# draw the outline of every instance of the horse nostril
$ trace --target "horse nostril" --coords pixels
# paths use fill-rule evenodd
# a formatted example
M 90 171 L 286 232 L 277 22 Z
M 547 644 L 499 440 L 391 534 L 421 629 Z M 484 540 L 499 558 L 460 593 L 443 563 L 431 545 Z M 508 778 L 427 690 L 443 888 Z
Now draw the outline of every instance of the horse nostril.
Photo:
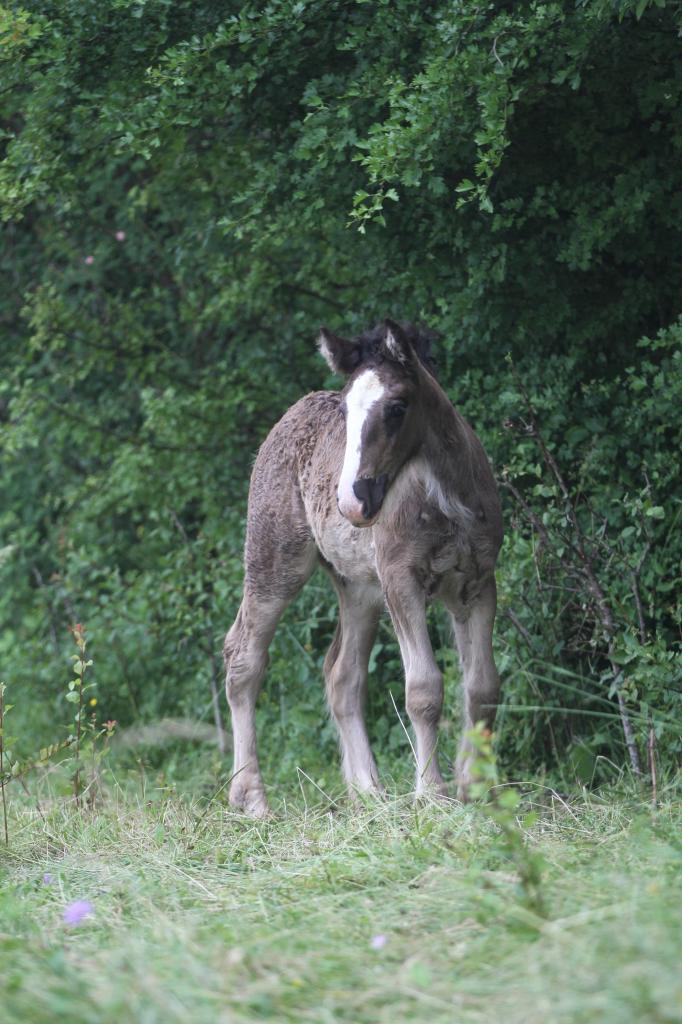
M 362 504 L 362 514 L 365 519 L 370 519 L 377 513 L 380 508 L 384 498 L 388 479 L 386 474 L 382 474 L 377 478 L 360 478 L 353 483 L 353 491 L 356 497 Z
M 366 511 L 370 504 L 371 500 L 371 486 L 373 482 L 370 478 L 360 478 L 353 483 L 353 492 L 358 500 L 362 504 L 363 510 L 363 515 L 368 518 Z

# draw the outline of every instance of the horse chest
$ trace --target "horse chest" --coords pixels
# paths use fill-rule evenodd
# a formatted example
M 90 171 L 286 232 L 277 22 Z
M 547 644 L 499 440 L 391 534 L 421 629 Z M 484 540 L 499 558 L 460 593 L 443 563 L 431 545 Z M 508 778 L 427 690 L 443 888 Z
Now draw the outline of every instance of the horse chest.
M 339 516 L 332 529 L 323 527 L 314 530 L 316 545 L 324 560 L 331 565 L 339 576 L 359 582 L 373 583 L 378 580 L 376 561 L 376 551 L 371 529 L 358 529 L 353 527 Z
M 476 592 L 479 574 L 478 566 L 470 546 L 462 536 L 456 537 L 430 532 L 423 527 L 427 524 L 417 523 L 410 529 L 387 529 L 380 524 L 368 529 L 358 529 L 351 526 L 341 517 L 335 517 L 333 522 L 318 523 L 318 529 L 314 530 L 316 544 L 323 561 L 331 566 L 337 575 L 347 580 L 377 588 L 377 594 L 398 574 L 407 573 L 419 579 L 427 600 L 446 598 L 462 605 Z

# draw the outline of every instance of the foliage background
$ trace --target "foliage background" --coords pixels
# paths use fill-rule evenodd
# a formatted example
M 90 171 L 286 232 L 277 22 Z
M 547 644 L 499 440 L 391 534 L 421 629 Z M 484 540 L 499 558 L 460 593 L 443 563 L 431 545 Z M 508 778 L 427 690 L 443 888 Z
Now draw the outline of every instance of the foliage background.
M 503 487 L 508 533 L 501 564 L 498 657 L 505 679 L 501 750 L 510 771 L 551 770 L 587 782 L 627 763 L 615 697 L 624 696 L 642 755 L 652 726 L 664 765 L 679 765 L 680 515 L 679 478 L 682 314 L 682 83 L 680 6 L 662 1 L 487 3 L 399 0 L 292 0 L 219 4 L 198 0 L 55 0 L 0 7 L 0 195 L 2 222 L 0 317 L 0 670 L 30 720 L 30 743 L 66 718 L 61 678 L 70 648 L 67 623 L 86 622 L 102 714 L 123 722 L 176 714 L 211 718 L 211 684 L 221 686 L 220 646 L 239 602 L 243 522 L 250 464 L 269 427 L 302 392 L 339 383 L 326 376 L 313 344 L 320 322 L 348 335 L 388 315 L 427 322 L 442 334 L 438 359 L 443 384 L 483 439 L 501 481 L 510 484 L 555 542 L 548 550 L 510 489 Z M 317 576 L 280 626 L 260 712 L 270 779 L 285 778 L 295 765 L 329 761 L 336 741 L 323 715 L 321 663 L 334 623 L 333 596 Z M 386 759 L 406 745 L 386 690 L 400 697 L 400 667 L 387 625 L 381 628 L 370 709 L 374 740 Z M 571 508 L 589 541 L 589 556 L 617 621 L 615 635 L 606 636 L 573 558 Z M 457 729 L 456 670 L 444 624 L 434 615 L 433 626 L 451 697 L 445 753 Z M 569 502 L 541 456 L 520 382 L 571 494 Z

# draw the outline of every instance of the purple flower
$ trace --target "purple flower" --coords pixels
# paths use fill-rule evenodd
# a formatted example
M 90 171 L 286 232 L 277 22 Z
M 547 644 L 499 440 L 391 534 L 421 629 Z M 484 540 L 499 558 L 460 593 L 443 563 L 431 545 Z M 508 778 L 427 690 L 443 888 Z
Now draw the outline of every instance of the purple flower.
M 93 913 L 94 907 L 88 900 L 78 900 L 68 905 L 64 910 L 63 917 L 64 923 L 71 926 L 75 926 L 81 923 L 85 917 Z
M 43 876 L 43 885 L 47 886 L 51 885 L 54 879 L 52 873 L 46 872 Z
M 89 266 L 93 264 L 94 264 L 94 256 L 92 255 L 87 255 L 84 259 L 84 263 Z
M 125 231 L 121 230 L 117 230 L 115 233 L 115 237 L 117 241 L 121 242 L 125 240 L 126 236 L 126 235 Z
M 384 948 L 388 941 L 386 934 L 377 934 L 372 937 L 370 944 L 372 949 L 376 950 L 380 950 Z

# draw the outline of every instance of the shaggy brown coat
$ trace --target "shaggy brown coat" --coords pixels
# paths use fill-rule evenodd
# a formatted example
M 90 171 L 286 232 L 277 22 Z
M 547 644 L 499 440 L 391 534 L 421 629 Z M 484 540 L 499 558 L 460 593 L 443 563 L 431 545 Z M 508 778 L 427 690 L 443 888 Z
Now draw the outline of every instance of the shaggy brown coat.
M 237 618 L 225 640 L 227 691 L 234 731 L 234 777 L 230 792 L 230 803 L 257 817 L 269 810 L 257 759 L 254 707 L 267 664 L 267 650 L 281 614 L 320 564 L 329 573 L 339 598 L 339 622 L 324 667 L 329 705 L 339 731 L 344 775 L 351 792 L 381 789 L 364 722 L 367 667 L 381 611 L 387 606 L 399 641 L 406 677 L 406 708 L 414 729 L 417 766 L 416 792 L 446 792 L 436 756 L 437 728 L 443 701 L 442 680 L 428 636 L 425 608 L 430 599 L 441 600 L 452 618 L 461 663 L 465 698 L 465 730 L 481 719 L 492 726 L 500 689 L 492 651 L 495 592 L 494 567 L 502 539 L 502 521 L 496 485 L 486 455 L 477 437 L 444 393 L 431 370 L 426 337 L 412 327 L 387 321 L 383 328 L 348 342 L 322 330 L 319 348 L 333 369 L 350 375 L 342 392 L 316 392 L 301 399 L 277 423 L 259 450 L 251 478 L 246 536 L 244 594 Z M 370 384 L 379 396 L 363 415 L 357 475 L 341 515 L 337 488 L 348 453 L 346 418 L 350 401 Z M 467 740 L 463 740 L 458 766 L 459 795 L 465 799 L 470 777 Z

